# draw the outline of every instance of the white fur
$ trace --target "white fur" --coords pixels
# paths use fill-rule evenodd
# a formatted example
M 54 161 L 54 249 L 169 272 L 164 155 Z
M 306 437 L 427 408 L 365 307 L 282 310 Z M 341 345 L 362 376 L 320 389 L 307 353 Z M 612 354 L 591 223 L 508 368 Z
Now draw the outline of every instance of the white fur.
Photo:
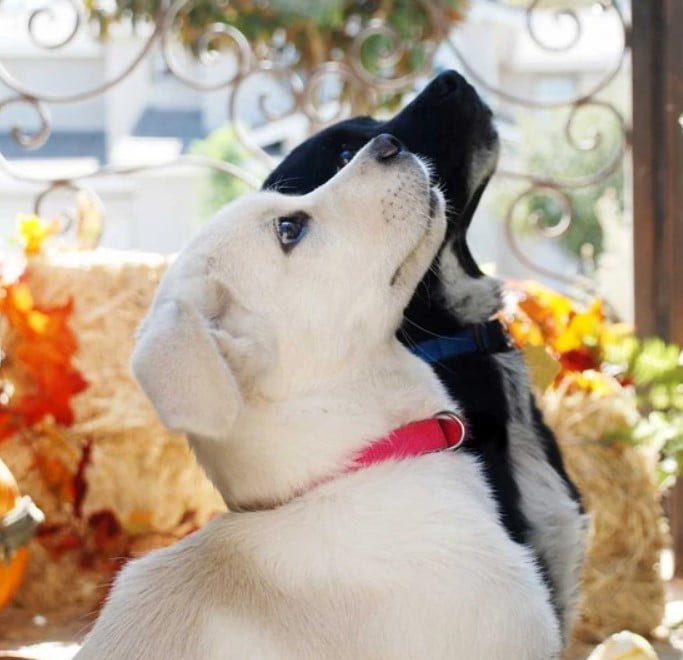
M 356 452 L 398 426 L 454 406 L 430 369 L 398 343 L 394 336 L 404 307 L 441 242 L 445 227 L 442 199 L 434 219 L 428 221 L 429 179 L 418 160 L 406 153 L 390 164 L 375 161 L 371 143 L 331 182 L 301 199 L 263 192 L 232 205 L 185 250 L 167 274 L 140 335 L 134 359 L 135 372 L 162 416 L 189 435 L 200 461 L 232 507 L 273 509 L 223 516 L 173 546 L 129 563 L 118 577 L 107 604 L 78 657 L 82 660 L 168 660 L 246 658 L 262 660 L 381 659 L 550 660 L 559 656 L 559 632 L 545 588 L 526 549 L 511 541 L 498 521 L 495 506 L 477 463 L 464 453 L 443 452 L 402 461 L 390 461 L 346 475 L 342 471 Z M 282 254 L 272 231 L 273 218 L 303 209 L 312 216 L 309 234 L 289 255 Z M 204 368 L 213 376 L 209 385 L 194 377 Z M 175 326 L 183 340 L 172 337 Z
M 462 268 L 455 254 L 451 245 L 446 245 L 439 258 L 439 271 L 442 283 L 442 293 L 446 306 L 460 323 L 465 324 L 480 323 L 487 320 L 500 309 L 502 303 L 501 294 L 501 284 L 499 280 L 488 276 L 472 278 L 467 275 Z

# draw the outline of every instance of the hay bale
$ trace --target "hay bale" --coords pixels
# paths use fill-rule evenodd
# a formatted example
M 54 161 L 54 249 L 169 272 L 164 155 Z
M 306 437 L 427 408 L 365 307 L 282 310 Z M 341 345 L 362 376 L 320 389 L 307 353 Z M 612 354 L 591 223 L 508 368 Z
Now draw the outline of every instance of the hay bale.
M 664 618 L 665 588 L 659 572 L 660 552 L 668 544 L 655 468 L 658 457 L 655 451 L 618 443 L 602 443 L 597 440 L 613 430 L 634 423 L 638 416 L 633 395 L 617 387 L 609 394 L 573 390 L 566 384 L 546 392 L 540 401 L 547 421 L 556 433 L 568 472 L 582 494 L 584 505 L 591 518 L 587 552 L 583 568 L 579 616 L 573 633 L 577 641 L 600 642 L 613 633 L 627 629 L 648 637 Z
M 30 260 L 28 282 L 37 302 L 48 305 L 60 305 L 72 297 L 76 303 L 70 325 L 78 340 L 78 350 L 74 363 L 89 383 L 87 390 L 73 400 L 76 419 L 75 431 L 85 434 L 119 432 L 125 429 L 143 428 L 156 423 L 156 416 L 150 404 L 131 377 L 129 363 L 133 348 L 136 329 L 148 309 L 161 277 L 169 263 L 168 258 L 158 255 L 126 252 L 100 249 L 86 252 L 56 252 Z
M 70 324 L 79 344 L 74 363 L 90 385 L 72 400 L 76 421 L 68 430 L 49 428 L 23 432 L 0 444 L 0 454 L 17 478 L 22 492 L 30 495 L 45 512 L 47 528 L 69 527 L 82 532 L 89 518 L 105 510 L 113 514 L 123 533 L 112 534 L 110 553 L 114 564 L 88 560 L 88 550 L 49 552 L 44 541 L 33 541 L 29 572 L 16 601 L 26 608 L 42 611 L 73 604 L 96 608 L 110 579 L 120 552 L 131 555 L 170 543 L 225 508 L 221 498 L 197 464 L 184 437 L 168 433 L 158 420 L 155 412 L 130 375 L 129 364 L 136 328 L 149 307 L 160 279 L 169 262 L 166 257 L 105 250 L 89 252 L 58 252 L 35 258 L 29 264 L 27 281 L 38 305 L 55 306 L 73 297 L 74 309 Z M 76 474 L 85 443 L 91 443 L 90 460 L 85 470 L 87 490 L 77 513 L 59 478 L 61 472 Z M 115 524 L 103 518 L 100 524 Z
M 75 303 L 72 327 L 80 344 L 75 363 L 91 385 L 73 400 L 77 423 L 65 433 L 33 432 L 18 435 L 0 445 L 0 455 L 17 477 L 22 491 L 31 495 L 46 513 L 49 524 L 69 523 L 75 515 L 70 501 L 35 467 L 36 452 L 50 464 L 75 472 L 84 441 L 93 441 L 92 460 L 87 470 L 88 490 L 82 505 L 82 518 L 108 508 L 135 537 L 125 550 L 134 554 L 169 543 L 188 532 L 187 511 L 194 512 L 193 524 L 201 524 L 213 513 L 225 507 L 194 459 L 184 439 L 164 431 L 152 408 L 128 373 L 136 328 L 148 308 L 168 260 L 161 256 L 99 250 L 91 252 L 63 252 L 34 259 L 30 264 L 28 282 L 39 304 L 56 305 L 73 296 Z M 608 432 L 638 418 L 633 398 L 616 389 L 610 396 L 561 388 L 547 390 L 541 401 L 547 421 L 556 432 L 569 472 L 582 494 L 592 520 L 584 572 L 580 617 L 576 629 L 577 639 L 600 642 L 611 633 L 626 629 L 647 635 L 662 621 L 665 590 L 658 573 L 659 552 L 666 542 L 654 469 L 655 456 L 643 449 L 595 442 Z M 43 611 L 73 603 L 96 607 L 110 576 L 97 565 L 87 566 L 66 551 L 57 558 L 35 541 L 28 576 L 17 598 L 26 608 Z

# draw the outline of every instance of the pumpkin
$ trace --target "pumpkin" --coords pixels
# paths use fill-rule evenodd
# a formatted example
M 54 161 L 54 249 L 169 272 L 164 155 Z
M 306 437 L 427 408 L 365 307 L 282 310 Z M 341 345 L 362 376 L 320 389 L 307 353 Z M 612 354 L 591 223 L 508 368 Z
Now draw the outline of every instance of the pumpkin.
M 8 604 L 20 586 L 26 571 L 29 553 L 26 547 L 21 547 L 12 553 L 7 562 L 4 557 L 4 548 L 0 546 L 0 610 Z M 0 518 L 16 507 L 20 500 L 19 488 L 11 472 L 4 462 L 0 459 Z

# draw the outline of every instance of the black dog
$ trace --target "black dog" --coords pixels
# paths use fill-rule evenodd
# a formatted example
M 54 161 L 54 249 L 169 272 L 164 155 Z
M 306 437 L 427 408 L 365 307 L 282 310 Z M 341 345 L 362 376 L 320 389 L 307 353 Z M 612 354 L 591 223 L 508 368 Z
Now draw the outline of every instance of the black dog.
M 384 123 L 365 116 L 344 121 L 320 132 L 293 150 L 265 181 L 264 187 L 294 194 L 307 193 L 327 181 L 370 139 L 384 132 L 395 136 L 410 150 L 428 159 L 449 203 L 448 228 L 442 250 L 420 284 L 405 313 L 405 320 L 398 336 L 413 351 L 428 361 L 464 410 L 469 429 L 468 450 L 479 458 L 495 495 L 501 519 L 511 538 L 528 546 L 535 553 L 550 590 L 565 638 L 569 630 L 576 597 L 585 525 L 577 491 L 566 474 L 554 436 L 547 427 L 531 393 L 525 364 L 521 353 L 513 348 L 501 324 L 489 318 L 502 307 L 499 281 L 483 276 L 467 247 L 466 234 L 474 212 L 494 170 L 498 152 L 498 140 L 490 110 L 464 78 L 452 70 L 439 75 L 399 115 Z

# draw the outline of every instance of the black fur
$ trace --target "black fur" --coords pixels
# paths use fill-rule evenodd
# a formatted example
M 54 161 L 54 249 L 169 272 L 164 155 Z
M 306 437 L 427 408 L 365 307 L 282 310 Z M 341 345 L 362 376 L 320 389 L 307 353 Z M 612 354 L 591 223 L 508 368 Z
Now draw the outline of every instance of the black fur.
M 468 180 L 471 172 L 472 156 L 482 148 L 497 148 L 498 138 L 493 124 L 491 111 L 479 98 L 474 89 L 456 71 L 447 71 L 436 78 L 402 111 L 388 122 L 381 122 L 369 117 L 359 117 L 343 121 L 320 132 L 294 149 L 266 180 L 263 187 L 293 194 L 303 194 L 316 188 L 331 178 L 344 163 L 340 158 L 344 151 L 356 152 L 372 138 L 382 133 L 394 135 L 411 151 L 424 157 L 436 167 L 448 202 L 450 218 L 448 236 L 454 239 L 460 262 L 470 276 L 480 276 L 481 272 L 469 252 L 465 239 L 465 233 L 485 184 L 477 191 L 469 191 Z M 447 326 L 453 331 L 453 318 Z
M 470 182 L 472 170 L 481 154 L 497 151 L 498 139 L 493 125 L 491 112 L 464 78 L 454 71 L 447 71 L 436 78 L 403 110 L 388 122 L 380 122 L 368 117 L 361 117 L 341 122 L 320 132 L 292 151 L 267 179 L 263 186 L 286 193 L 301 194 L 311 191 L 332 177 L 348 158 L 348 153 L 340 160 L 340 153 L 356 151 L 379 133 L 389 133 L 397 137 L 410 150 L 426 158 L 431 164 L 448 202 L 448 227 L 443 249 L 453 249 L 461 267 L 470 278 L 483 276 L 467 247 L 466 233 L 479 200 L 492 172 L 486 172 L 481 181 Z M 461 403 L 471 436 L 468 449 L 480 459 L 494 493 L 503 523 L 511 538 L 521 543 L 527 543 L 530 528 L 520 505 L 520 492 L 509 460 L 507 424 L 511 414 L 499 367 L 489 354 L 472 353 L 453 357 L 432 365 L 454 399 Z M 405 313 L 406 319 L 397 336 L 406 344 L 411 345 L 439 336 L 450 336 L 466 327 L 445 305 L 439 277 L 430 269 L 419 285 Z M 578 501 L 578 493 L 566 474 L 555 438 L 543 421 L 541 413 L 532 398 L 531 403 L 536 434 L 542 444 L 549 463 L 566 482 L 570 492 Z M 545 573 L 540 561 L 539 569 Z

